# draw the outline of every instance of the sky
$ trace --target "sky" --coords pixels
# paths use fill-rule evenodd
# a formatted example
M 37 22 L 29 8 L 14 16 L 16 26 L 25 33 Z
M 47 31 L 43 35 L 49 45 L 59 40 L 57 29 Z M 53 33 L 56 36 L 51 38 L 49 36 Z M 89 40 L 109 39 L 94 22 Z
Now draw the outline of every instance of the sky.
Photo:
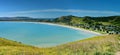
M 14 17 L 18 16 L 31 17 L 46 18 L 54 18 L 62 16 L 71 15 L 83 17 L 84 16 L 107 16 L 120 15 L 120 0 L 0 0 L 0 17 Z

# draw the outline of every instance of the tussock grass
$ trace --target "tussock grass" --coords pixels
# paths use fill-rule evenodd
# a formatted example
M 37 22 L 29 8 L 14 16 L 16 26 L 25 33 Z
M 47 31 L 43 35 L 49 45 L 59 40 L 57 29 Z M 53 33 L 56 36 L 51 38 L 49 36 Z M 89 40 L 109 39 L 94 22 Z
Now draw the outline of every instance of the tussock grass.
M 117 52 L 120 51 L 120 35 L 105 35 L 101 36 L 97 36 L 95 37 L 82 40 L 69 43 L 61 45 L 55 47 L 47 48 L 39 48 L 26 45 L 13 41 L 2 38 L 0 38 L 0 55 L 113 55 Z
M 74 42 L 73 42 L 59 46 L 56 47 L 55 51 L 59 51 L 56 53 L 60 53 L 60 51 L 62 55 L 65 55 L 62 53 L 66 53 L 68 55 L 76 55 L 74 54 L 81 55 L 114 55 L 116 51 L 119 51 L 120 49 L 120 35 L 106 35 L 104 36 L 98 36 L 91 38 L 89 38 L 87 39 Z

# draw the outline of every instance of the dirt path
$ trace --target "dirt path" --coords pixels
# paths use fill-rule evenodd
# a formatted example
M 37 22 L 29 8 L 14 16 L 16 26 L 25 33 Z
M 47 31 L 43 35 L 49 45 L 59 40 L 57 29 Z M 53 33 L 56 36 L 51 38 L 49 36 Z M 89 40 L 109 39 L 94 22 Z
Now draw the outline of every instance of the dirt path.
M 120 55 L 120 52 L 118 52 L 114 55 Z

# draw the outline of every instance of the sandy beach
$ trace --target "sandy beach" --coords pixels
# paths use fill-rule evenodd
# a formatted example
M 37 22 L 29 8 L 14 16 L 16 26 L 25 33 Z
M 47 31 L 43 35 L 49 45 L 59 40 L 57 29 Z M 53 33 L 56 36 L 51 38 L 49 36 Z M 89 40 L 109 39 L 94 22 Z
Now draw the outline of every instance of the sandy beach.
M 69 28 L 76 30 L 81 30 L 79 31 L 87 32 L 94 33 L 98 35 L 103 35 L 100 33 L 96 32 L 84 29 L 71 26 L 58 24 L 51 23 L 41 22 L 35 22 L 38 24 L 43 24 L 52 25 L 64 27 Z

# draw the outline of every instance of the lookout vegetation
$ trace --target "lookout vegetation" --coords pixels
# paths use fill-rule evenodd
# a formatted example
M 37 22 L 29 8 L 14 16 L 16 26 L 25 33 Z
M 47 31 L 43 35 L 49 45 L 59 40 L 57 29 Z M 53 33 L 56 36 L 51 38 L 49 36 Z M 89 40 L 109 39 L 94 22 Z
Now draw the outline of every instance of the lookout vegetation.
M 114 55 L 118 52 L 120 51 L 120 35 L 106 35 L 104 36 L 95 36 L 95 37 L 82 40 L 69 43 L 68 43 L 61 45 L 53 47 L 47 48 L 39 48 L 23 44 L 20 43 L 15 41 L 7 40 L 9 39 L 0 38 L 0 55 Z

